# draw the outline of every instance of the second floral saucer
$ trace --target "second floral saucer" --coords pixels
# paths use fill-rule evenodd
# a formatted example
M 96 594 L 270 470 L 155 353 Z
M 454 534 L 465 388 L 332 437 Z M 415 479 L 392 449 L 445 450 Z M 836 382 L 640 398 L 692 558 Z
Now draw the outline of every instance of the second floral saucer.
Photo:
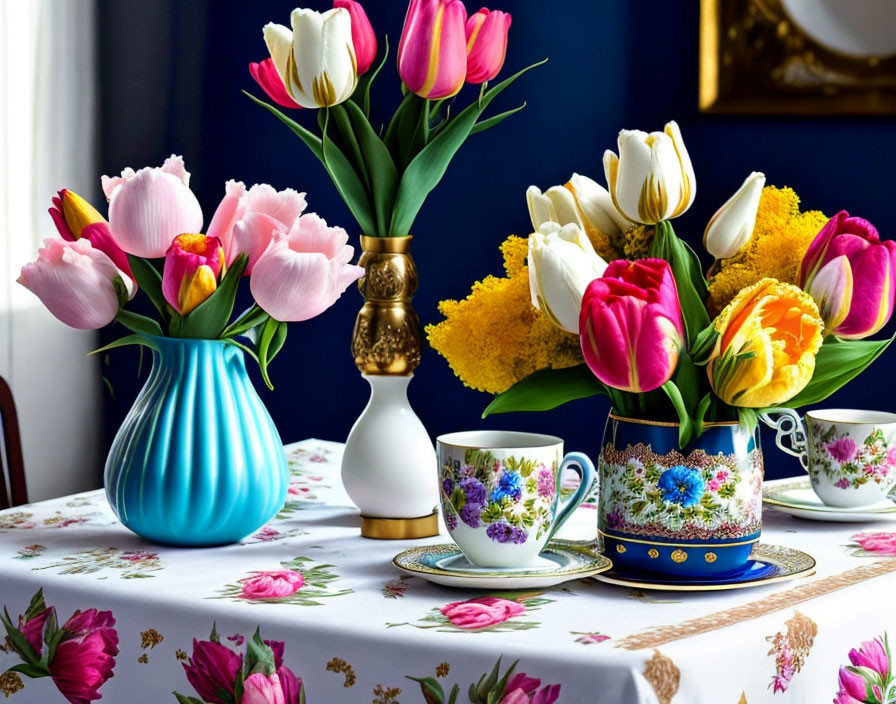
M 455 544 L 445 544 L 415 547 L 401 553 L 393 559 L 393 565 L 407 574 L 419 576 L 431 582 L 447 586 L 480 589 L 513 589 L 546 588 L 566 581 L 594 576 L 611 568 L 612 562 L 598 552 L 595 545 L 556 540 L 549 543 L 539 556 L 538 564 L 522 568 L 485 568 L 471 564 Z
M 745 567 L 734 574 L 710 579 L 671 578 L 665 575 L 612 569 L 596 576 L 596 580 L 611 584 L 642 589 L 680 591 L 704 591 L 731 590 L 764 585 L 814 574 L 816 563 L 815 559 L 806 553 L 795 549 L 765 544 L 757 544 L 753 549 L 750 559 Z
M 812 490 L 808 476 L 803 476 L 765 482 L 763 486 L 763 502 L 785 513 L 804 519 L 838 522 L 872 522 L 896 520 L 896 503 L 889 500 L 870 506 L 854 508 L 838 508 L 825 505 Z

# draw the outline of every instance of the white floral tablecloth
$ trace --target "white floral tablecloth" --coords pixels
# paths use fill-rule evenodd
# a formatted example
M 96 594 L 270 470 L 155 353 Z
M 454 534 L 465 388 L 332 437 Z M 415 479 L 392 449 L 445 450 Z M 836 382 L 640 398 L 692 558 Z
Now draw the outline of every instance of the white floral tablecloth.
M 267 527 L 238 545 L 202 550 L 159 547 L 141 540 L 117 523 L 100 490 L 0 512 L 0 603 L 42 664 L 29 666 L 20 653 L 29 646 L 8 639 L 0 656 L 0 691 L 18 704 L 101 701 L 116 704 L 178 702 L 297 702 L 300 678 L 308 704 L 360 703 L 387 704 L 487 702 L 491 704 L 756 704 L 760 702 L 828 703 L 838 694 L 840 666 L 850 665 L 850 651 L 896 628 L 896 524 L 869 526 L 807 522 L 766 510 L 763 542 L 799 548 L 819 560 L 815 577 L 738 591 L 701 593 L 645 592 L 588 581 L 571 582 L 554 589 L 511 593 L 459 591 L 403 576 L 390 563 L 396 553 L 418 542 L 380 542 L 359 538 L 357 513 L 339 482 L 340 444 L 310 439 L 288 447 L 293 479 L 286 507 Z M 234 674 L 245 660 L 248 672 L 263 639 L 273 650 L 280 687 L 267 689 L 245 682 L 243 694 L 233 690 Z M 594 507 L 585 505 L 577 513 L 565 537 L 592 537 L 595 531 Z M 880 697 L 884 698 L 890 667 L 880 665 L 880 650 L 867 643 L 864 651 L 882 669 Z

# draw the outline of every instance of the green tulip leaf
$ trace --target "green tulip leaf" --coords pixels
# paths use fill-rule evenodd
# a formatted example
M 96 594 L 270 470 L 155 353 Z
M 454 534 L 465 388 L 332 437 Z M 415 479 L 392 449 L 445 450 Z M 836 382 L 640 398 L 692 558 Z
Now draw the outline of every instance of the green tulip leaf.
M 669 264 L 675 280 L 689 346 L 694 345 L 700 332 L 708 326 L 710 321 L 705 302 L 707 295 L 707 286 L 698 258 L 691 248 L 676 235 L 669 220 L 665 220 L 656 225 L 654 238 L 649 251 L 649 256 L 666 260 Z
M 443 689 L 438 681 L 431 677 L 423 678 L 417 678 L 406 675 L 406 678 L 420 684 L 421 690 L 425 701 L 440 704 L 444 704 L 444 693 Z
M 552 409 L 571 401 L 600 394 L 608 395 L 608 388 L 597 379 L 584 363 L 576 366 L 563 369 L 543 369 L 532 374 L 495 397 L 482 414 L 483 419 L 491 414 L 521 411 L 543 411 Z
M 756 409 L 739 407 L 737 409 L 739 425 L 744 432 L 752 434 L 755 430 L 758 424 L 758 414 Z
M 223 331 L 221 337 L 224 338 L 232 337 L 244 334 L 266 321 L 268 314 L 256 304 L 244 311 L 244 312 Z
M 352 213 L 363 232 L 374 232 L 375 223 L 371 210 L 371 206 L 363 185 L 348 160 L 331 140 L 319 138 L 311 132 L 290 118 L 273 106 L 243 91 L 251 100 L 269 111 L 290 128 L 306 145 L 325 167 L 340 195 Z
M 171 693 L 176 697 L 178 704 L 205 704 L 202 700 L 194 697 L 182 695 L 175 691 Z
M 469 135 L 478 119 L 493 99 L 527 71 L 543 64 L 546 59 L 523 69 L 487 91 L 480 100 L 468 106 L 447 124 L 411 161 L 402 175 L 398 188 L 389 234 L 404 235 L 409 233 L 415 219 L 427 196 L 441 180 L 451 160 Z
M 133 332 L 136 333 L 154 336 L 163 336 L 164 334 L 158 322 L 152 318 L 123 309 L 120 309 L 115 320 L 123 325 Z
M 141 345 L 149 348 L 158 351 L 158 345 L 153 341 L 140 334 L 133 334 L 118 339 L 108 344 L 89 353 L 91 355 L 99 354 L 117 348 L 132 345 Z
M 170 308 L 167 304 L 162 291 L 162 277 L 157 268 L 148 260 L 128 254 L 127 258 L 137 285 L 150 299 L 162 316 L 163 320 L 167 322 L 170 316 Z
M 695 427 L 694 422 L 685 402 L 682 392 L 674 382 L 670 380 L 661 387 L 672 403 L 679 417 L 679 444 L 680 448 L 684 448 L 692 441 L 695 436 Z
M 698 333 L 691 345 L 689 353 L 694 364 L 700 366 L 706 366 L 712 353 L 719 335 L 715 328 L 714 323 L 711 323 Z
M 710 407 L 712 402 L 713 396 L 712 392 L 708 392 L 703 397 L 698 404 L 694 417 L 695 429 L 695 439 L 701 436 L 705 429 L 705 422 L 706 414 Z
M 866 369 L 886 350 L 896 336 L 879 341 L 859 340 L 843 340 L 833 337 L 827 338 L 816 356 L 816 365 L 812 378 L 804 389 L 786 402 L 777 405 L 781 407 L 798 408 L 819 403 L 841 388 Z
M 238 288 L 248 262 L 248 255 L 244 253 L 238 256 L 231 265 L 215 291 L 204 301 L 187 315 L 183 316 L 179 328 L 179 337 L 199 339 L 218 339 L 225 329 L 232 315 Z M 175 318 L 172 322 L 172 334 L 175 327 Z
M 506 111 L 485 120 L 476 123 L 470 132 L 471 136 L 491 128 L 502 122 L 507 118 L 521 111 L 528 105 L 525 101 L 523 104 L 515 108 Z
M 347 102 L 345 107 L 356 134 L 362 155 L 366 163 L 370 177 L 372 195 L 377 227 L 375 234 L 382 236 L 387 236 L 392 233 L 386 231 L 390 224 L 398 181 L 397 170 L 387 147 L 375 132 L 361 109 L 352 102 Z

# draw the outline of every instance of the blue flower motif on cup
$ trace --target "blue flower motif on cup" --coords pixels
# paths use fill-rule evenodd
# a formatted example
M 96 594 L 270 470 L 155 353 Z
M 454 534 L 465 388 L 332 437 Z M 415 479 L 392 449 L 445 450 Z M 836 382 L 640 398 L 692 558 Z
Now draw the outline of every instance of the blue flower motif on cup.
M 662 497 L 664 501 L 676 503 L 684 507 L 689 507 L 697 505 L 705 492 L 706 484 L 700 471 L 680 465 L 665 470 L 661 475 L 656 485 L 662 490 Z

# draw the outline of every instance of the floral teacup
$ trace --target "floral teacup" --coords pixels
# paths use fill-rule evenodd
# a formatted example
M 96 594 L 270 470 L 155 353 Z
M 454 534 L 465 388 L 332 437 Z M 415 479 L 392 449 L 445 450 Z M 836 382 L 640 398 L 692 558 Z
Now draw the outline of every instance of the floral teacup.
M 788 409 L 775 409 L 782 415 L 772 424 L 778 431 L 776 441 L 779 447 L 789 454 L 797 456 L 809 474 L 813 490 L 823 503 L 833 507 L 854 508 L 872 505 L 884 500 L 896 483 L 896 413 L 844 409 L 813 410 L 805 414 L 805 432 L 799 415 Z
M 503 431 L 472 431 L 444 435 L 437 438 L 440 490 L 443 517 L 452 537 L 470 562 L 481 567 L 509 568 L 530 566 L 535 563 L 541 550 L 587 495 L 595 476 L 593 463 L 582 453 L 563 454 L 563 441 L 555 436 Z M 581 479 L 579 486 L 569 498 L 560 501 L 560 479 L 567 466 L 577 472 Z

